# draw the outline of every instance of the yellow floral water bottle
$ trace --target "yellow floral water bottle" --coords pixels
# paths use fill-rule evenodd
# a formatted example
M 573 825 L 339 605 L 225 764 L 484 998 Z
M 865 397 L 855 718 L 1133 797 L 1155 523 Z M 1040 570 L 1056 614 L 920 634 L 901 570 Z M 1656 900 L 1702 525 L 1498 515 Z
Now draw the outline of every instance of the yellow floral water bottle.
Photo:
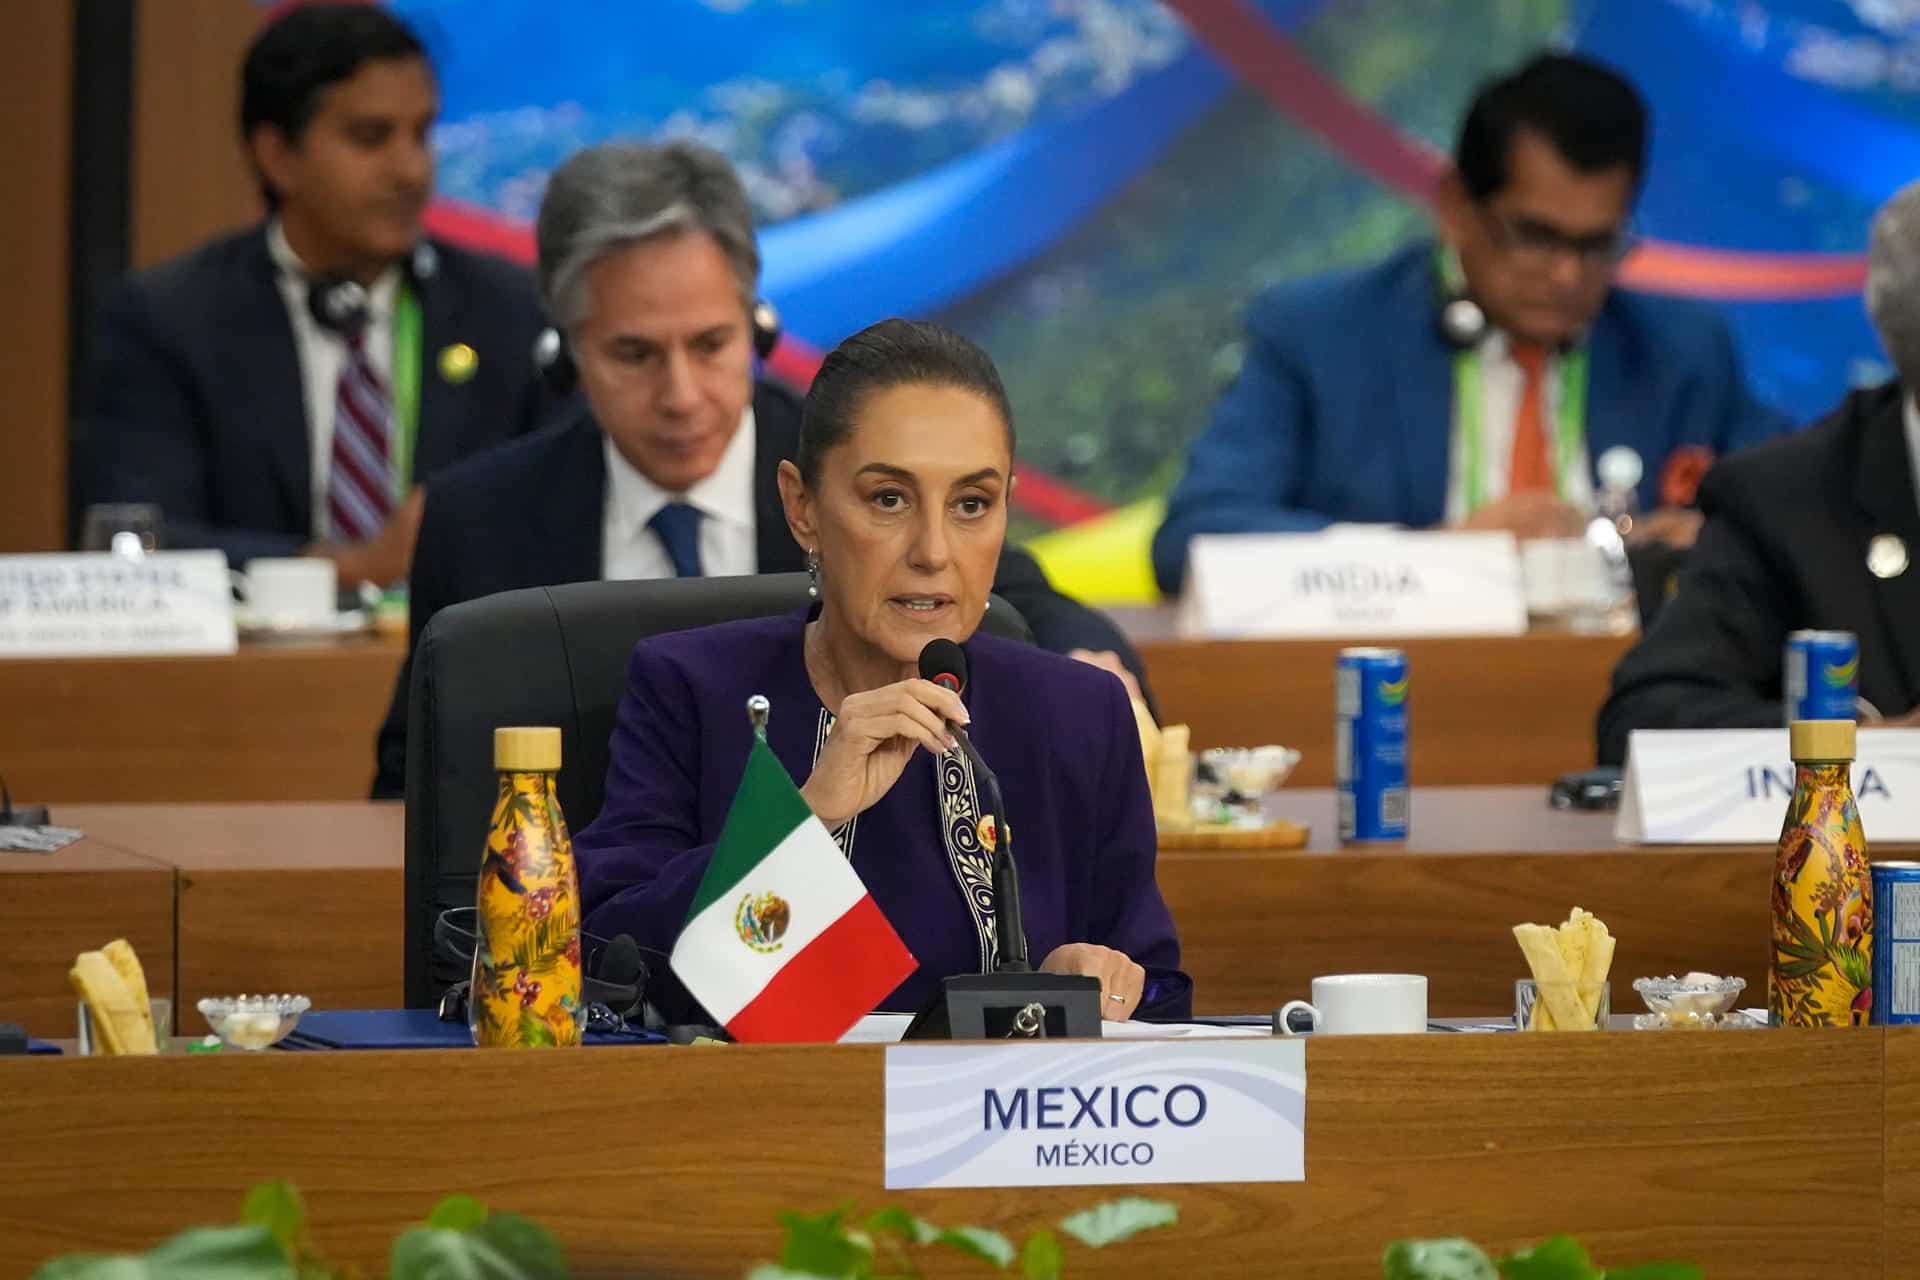
M 561 733 L 556 727 L 497 728 L 494 745 L 498 795 L 478 877 L 476 945 L 470 997 L 470 1025 L 476 1044 L 485 1047 L 571 1046 L 580 1043 L 586 1012 L 581 998 L 580 911 L 577 875 L 569 834 L 557 800 L 554 777 L 561 765 Z
M 1868 1024 L 1872 1001 L 1873 884 L 1863 832 L 1849 775 L 1855 752 L 1855 722 L 1848 720 L 1799 720 L 1790 725 L 1790 745 L 1796 773 L 1795 786 L 1778 847 L 1771 893 L 1773 947 L 1768 979 L 1769 1020 L 1773 1026 L 1840 1026 Z

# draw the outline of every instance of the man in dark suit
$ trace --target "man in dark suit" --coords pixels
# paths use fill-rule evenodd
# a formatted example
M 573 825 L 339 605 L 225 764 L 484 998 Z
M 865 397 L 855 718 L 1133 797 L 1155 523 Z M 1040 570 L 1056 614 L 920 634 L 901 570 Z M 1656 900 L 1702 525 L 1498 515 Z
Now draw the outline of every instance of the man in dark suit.
M 349 2 L 296 7 L 260 32 L 242 71 L 241 131 L 271 214 L 262 225 L 210 243 L 124 284 L 106 313 L 90 409 L 88 457 L 81 462 L 85 502 L 151 502 L 161 507 L 170 546 L 222 548 L 236 567 L 257 556 L 308 554 L 333 559 L 343 585 L 404 579 L 422 504 L 417 484 L 476 450 L 530 430 L 550 405 L 531 364 L 532 344 L 543 323 L 531 279 L 509 263 L 426 239 L 421 221 L 434 175 L 427 133 L 438 108 L 434 78 L 419 40 L 383 6 Z
M 680 143 L 662 146 L 602 145 L 570 158 L 550 179 L 537 225 L 540 285 L 563 339 L 558 360 L 584 391 L 587 407 L 560 424 L 477 458 L 437 479 L 429 491 L 409 590 L 413 645 L 435 613 L 448 605 L 505 590 L 586 580 L 794 572 L 806 563 L 787 526 L 776 480 L 778 463 L 796 455 L 801 403 L 790 391 L 754 377 L 754 348 L 768 338 L 756 299 L 760 263 L 748 197 L 727 159 L 702 146 Z M 1142 673 L 1137 655 L 1108 619 L 1054 591 L 1030 555 L 1007 549 L 993 588 L 1021 612 L 1041 645 L 1121 670 L 1137 690 Z M 376 798 L 400 796 L 403 790 L 410 657 L 377 743 Z
M 1412 245 L 1373 267 L 1272 288 L 1252 303 L 1245 363 L 1191 452 L 1152 548 L 1156 577 L 1168 594 L 1182 586 L 1190 539 L 1203 533 L 1312 532 L 1340 522 L 1508 530 L 1523 538 L 1581 533 L 1598 483 L 1594 465 L 1618 446 L 1637 454 L 1642 531 L 1684 545 L 1698 526 L 1692 511 L 1658 511 L 1662 467 L 1677 450 L 1722 452 L 1784 430 L 1786 421 L 1755 403 L 1742 382 L 1731 334 L 1719 315 L 1697 304 L 1623 291 L 1613 285 L 1644 163 L 1646 120 L 1639 94 L 1614 72 L 1584 59 L 1549 54 L 1481 90 L 1467 115 L 1437 200 L 1440 241 Z
M 1600 762 L 1621 763 L 1633 729 L 1776 727 L 1784 722 L 1783 653 L 1788 634 L 1799 629 L 1850 630 L 1859 642 L 1858 690 L 1866 720 L 1902 725 L 1920 724 L 1920 572 L 1911 561 L 1920 551 L 1920 501 L 1916 495 L 1920 425 L 1912 390 L 1920 381 L 1920 183 L 1900 191 L 1874 219 L 1866 305 L 1899 377 L 1891 383 L 1850 394 L 1831 415 L 1800 433 L 1726 458 L 1713 467 L 1699 491 L 1705 523 L 1671 601 L 1637 646 L 1621 660 L 1597 724 Z

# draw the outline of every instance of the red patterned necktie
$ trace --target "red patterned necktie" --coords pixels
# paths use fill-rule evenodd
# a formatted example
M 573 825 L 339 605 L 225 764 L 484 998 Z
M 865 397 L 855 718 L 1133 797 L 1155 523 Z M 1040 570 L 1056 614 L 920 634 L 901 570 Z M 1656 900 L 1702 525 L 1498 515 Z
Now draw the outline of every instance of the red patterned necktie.
M 357 334 L 347 339 L 348 358 L 342 369 L 337 388 L 328 495 L 329 516 L 335 541 L 360 542 L 374 537 L 385 525 L 393 506 L 389 443 L 392 404 L 387 387 L 367 357 L 363 335 Z

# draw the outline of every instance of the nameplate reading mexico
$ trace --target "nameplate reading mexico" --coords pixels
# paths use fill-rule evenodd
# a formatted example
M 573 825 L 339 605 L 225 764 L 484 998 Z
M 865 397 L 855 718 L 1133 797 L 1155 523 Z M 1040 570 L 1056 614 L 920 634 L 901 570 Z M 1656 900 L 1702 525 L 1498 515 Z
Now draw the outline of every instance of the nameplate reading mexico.
M 896 1045 L 887 1049 L 885 1183 L 887 1189 L 1230 1182 L 1304 1181 L 1305 1061 L 1302 1041 L 1264 1039 L 982 1046 Z

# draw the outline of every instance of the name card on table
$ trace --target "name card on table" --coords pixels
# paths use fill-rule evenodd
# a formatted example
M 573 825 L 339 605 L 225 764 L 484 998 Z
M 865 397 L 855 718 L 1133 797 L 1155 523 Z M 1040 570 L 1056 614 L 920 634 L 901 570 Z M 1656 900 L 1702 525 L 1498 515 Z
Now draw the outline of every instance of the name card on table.
M 1324 638 L 1501 635 L 1524 633 L 1528 622 L 1516 539 L 1508 532 L 1409 533 L 1385 529 L 1344 529 L 1314 534 L 1206 535 L 1190 543 L 1187 585 L 1179 616 L 1179 633 L 1188 638 Z
M 108 553 L 0 555 L 0 657 L 47 657 L 233 653 L 238 648 L 226 555 L 215 550 L 151 553 L 133 559 Z
M 1635 731 L 1632 735 L 1614 837 L 1619 841 L 1661 844 L 1774 844 L 1779 837 L 1795 778 L 1787 729 Z M 1861 728 L 1857 737 L 1858 757 L 1852 770 L 1852 782 L 1868 841 L 1920 842 L 1920 730 Z
M 896 1045 L 886 1048 L 885 1182 L 886 1189 L 1230 1182 L 1304 1181 L 1305 1055 L 1300 1040 L 1263 1040 L 1126 1042 L 1050 1041 L 981 1046 Z

